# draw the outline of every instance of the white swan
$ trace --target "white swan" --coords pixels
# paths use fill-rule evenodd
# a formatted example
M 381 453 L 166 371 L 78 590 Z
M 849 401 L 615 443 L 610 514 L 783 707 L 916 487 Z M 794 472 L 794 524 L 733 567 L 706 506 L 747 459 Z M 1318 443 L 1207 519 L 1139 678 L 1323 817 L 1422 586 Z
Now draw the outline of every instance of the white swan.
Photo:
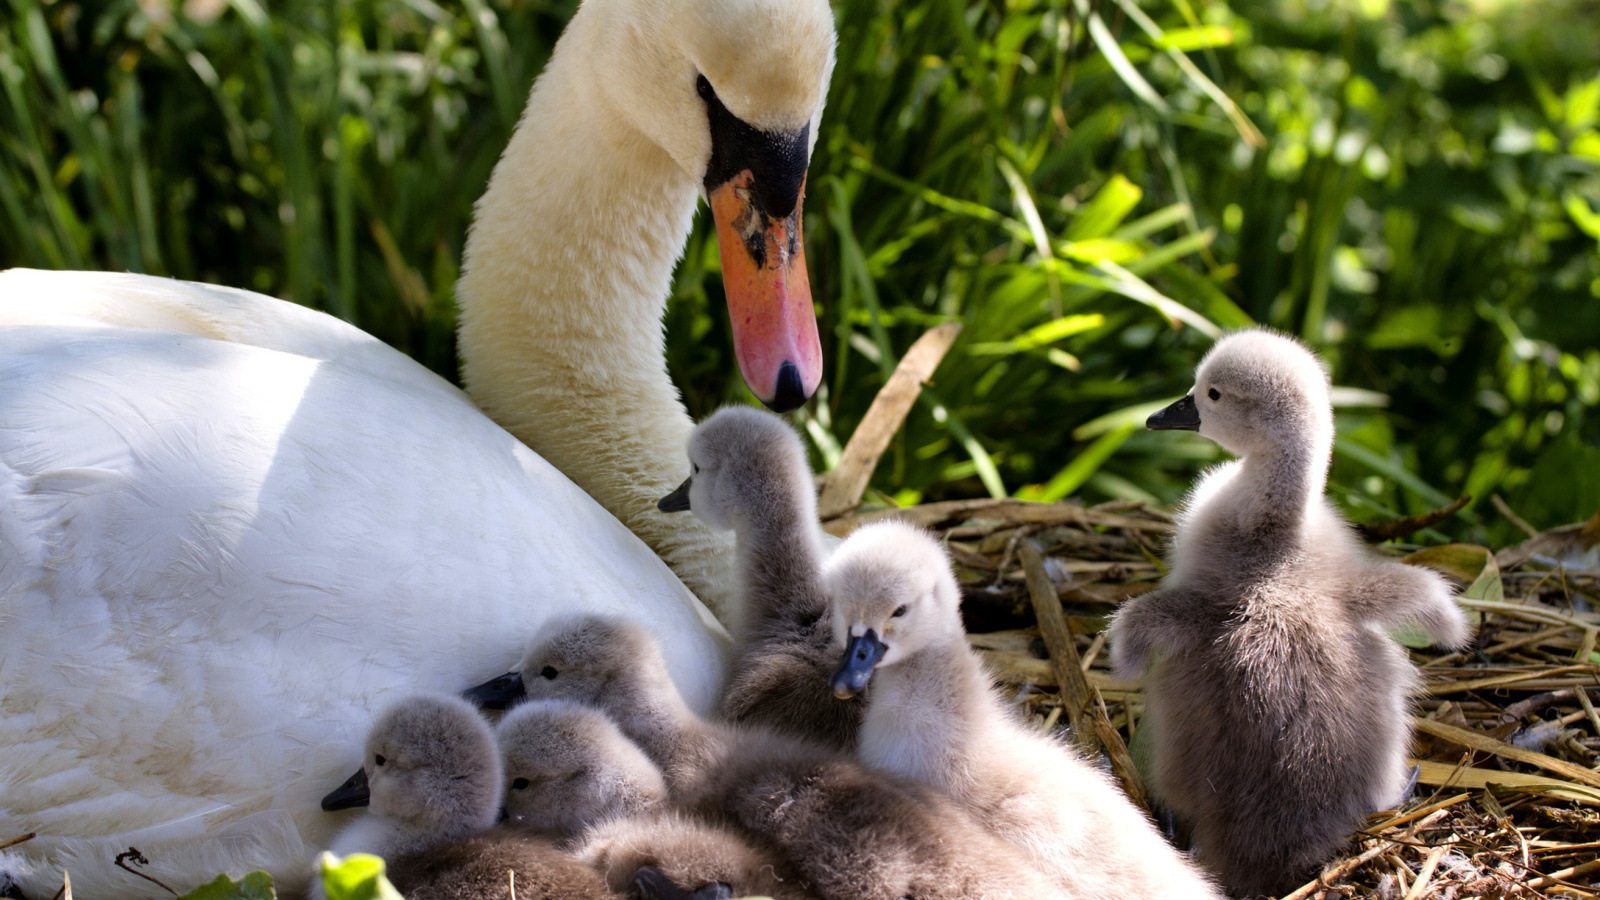
M 721 680 L 721 630 L 659 558 L 589 497 L 597 498 L 649 539 L 690 584 L 715 597 L 728 565 L 725 544 L 679 519 L 653 522 L 655 500 L 682 479 L 688 421 L 664 373 L 659 318 L 671 270 L 703 187 L 716 208 L 746 378 L 776 404 L 792 403 L 816 384 L 815 338 L 798 250 L 797 195 L 832 61 L 832 17 L 822 0 L 588 0 L 571 22 L 480 205 L 461 288 L 466 376 L 479 403 L 580 482 L 587 494 L 478 411 L 460 392 L 365 334 L 320 314 L 246 292 L 129 275 L 0 273 L 0 554 L 0 824 L 39 837 L 0 854 L 0 873 L 32 896 L 53 894 L 63 865 L 81 896 L 165 896 L 165 891 L 114 866 L 115 854 L 134 846 L 152 861 L 145 871 L 181 891 L 221 871 L 268 867 L 290 891 L 339 822 L 316 801 L 357 762 L 365 713 L 403 690 L 459 690 L 511 665 L 547 616 L 582 611 L 631 615 L 664 640 L 674 677 L 693 704 L 709 706 Z

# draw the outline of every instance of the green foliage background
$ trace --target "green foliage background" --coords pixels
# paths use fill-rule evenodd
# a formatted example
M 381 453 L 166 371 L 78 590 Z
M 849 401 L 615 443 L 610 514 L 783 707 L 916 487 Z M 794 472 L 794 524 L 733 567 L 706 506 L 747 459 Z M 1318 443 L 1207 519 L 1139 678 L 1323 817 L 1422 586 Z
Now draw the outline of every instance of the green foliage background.
M 1600 0 L 1145 0 L 839 0 L 839 61 L 809 180 L 806 247 L 829 361 L 824 390 L 799 419 L 828 466 L 900 353 L 931 323 L 959 318 L 966 330 L 874 478 L 874 488 L 901 501 L 987 494 L 1174 500 L 1217 451 L 1202 439 L 1141 431 L 1144 412 L 1186 391 L 1193 367 L 1217 330 L 1260 322 L 1304 337 L 1326 357 L 1343 388 L 1333 493 L 1359 520 L 1419 511 L 1470 491 L 1475 505 L 1445 532 L 1501 542 L 1517 535 L 1486 503 L 1497 492 L 1539 528 L 1594 513 L 1600 494 Z M 337 313 L 454 378 L 453 286 L 469 213 L 573 4 L 570 0 L 277 0 L 0 0 L 0 266 L 128 269 L 247 287 Z M 714 244 L 700 222 L 680 266 L 668 315 L 670 366 L 696 415 L 742 395 L 731 351 Z

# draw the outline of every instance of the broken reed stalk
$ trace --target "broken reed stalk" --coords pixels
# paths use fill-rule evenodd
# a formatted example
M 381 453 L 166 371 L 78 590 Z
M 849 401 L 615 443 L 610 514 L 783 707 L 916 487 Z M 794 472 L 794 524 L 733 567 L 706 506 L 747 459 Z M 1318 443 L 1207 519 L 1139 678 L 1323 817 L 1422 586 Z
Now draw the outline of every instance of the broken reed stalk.
M 1439 862 L 1450 848 L 1450 844 L 1441 844 L 1429 852 L 1410 889 L 1405 895 L 1403 900 L 1421 900 L 1428 888 Z
M 4 841 L 0 841 L 0 850 L 2 850 L 31 840 L 38 836 L 36 832 L 29 832 L 19 836 Z
M 1600 773 L 1550 756 L 1499 741 L 1477 732 L 1418 717 L 1413 720 L 1418 731 L 1455 743 L 1473 750 L 1490 753 L 1508 760 L 1525 763 L 1560 775 L 1565 778 L 1591 787 L 1600 788 Z
M 1076 743 L 1087 755 L 1098 755 L 1102 750 L 1089 713 L 1093 696 L 1071 633 L 1064 610 L 1040 555 L 1029 543 L 1022 542 L 1018 549 L 1033 607 L 1049 657 L 1049 664 L 1055 675 L 1063 706 Z
M 819 518 L 826 519 L 836 517 L 857 506 L 880 458 L 920 394 L 923 383 L 927 382 L 963 327 L 958 322 L 945 322 L 924 333 L 908 350 L 878 393 L 841 454 L 839 464 L 826 476 L 818 502 Z
M 1358 526 L 1358 530 L 1364 540 L 1369 543 L 1380 543 L 1384 541 L 1407 536 L 1423 529 L 1431 527 L 1454 515 L 1467 505 L 1472 499 L 1471 495 L 1465 495 L 1447 506 L 1412 516 L 1403 517 Z

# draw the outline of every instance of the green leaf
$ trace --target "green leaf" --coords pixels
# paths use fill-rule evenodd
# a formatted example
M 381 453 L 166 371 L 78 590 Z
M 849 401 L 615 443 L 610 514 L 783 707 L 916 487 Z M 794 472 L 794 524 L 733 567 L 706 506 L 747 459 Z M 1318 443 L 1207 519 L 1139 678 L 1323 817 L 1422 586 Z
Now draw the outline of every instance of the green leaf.
M 324 889 L 328 900 L 405 900 L 402 896 L 385 877 L 385 863 L 380 857 L 357 852 L 341 859 L 325 851 L 320 858 Z
M 1138 428 L 1136 423 L 1128 423 L 1102 435 L 1064 467 L 1043 486 L 1018 492 L 1018 497 L 1022 499 L 1055 502 L 1069 495 L 1083 485 Z
M 1204 26 L 1197 28 L 1167 29 L 1156 42 L 1161 49 L 1168 50 L 1189 51 L 1226 46 L 1230 46 L 1234 43 L 1235 37 L 1233 30 L 1223 26 Z
M 1096 313 L 1073 315 L 1051 320 L 1028 330 L 1010 341 L 978 343 L 971 345 L 967 352 L 974 356 L 1007 355 L 1043 347 L 1056 341 L 1101 327 L 1107 322 L 1104 315 Z
M 262 870 L 247 874 L 242 880 L 235 881 L 225 874 L 220 875 L 210 883 L 201 886 L 182 896 L 179 900 L 275 900 L 276 896 L 271 876 Z
M 1068 239 L 1075 242 L 1108 236 L 1135 209 L 1143 196 L 1143 190 L 1119 173 L 1108 180 L 1091 199 L 1078 210 L 1067 232 Z
M 1563 204 L 1567 212 L 1578 226 L 1591 237 L 1600 239 L 1600 214 L 1591 209 L 1588 202 L 1574 191 L 1567 191 L 1563 198 Z

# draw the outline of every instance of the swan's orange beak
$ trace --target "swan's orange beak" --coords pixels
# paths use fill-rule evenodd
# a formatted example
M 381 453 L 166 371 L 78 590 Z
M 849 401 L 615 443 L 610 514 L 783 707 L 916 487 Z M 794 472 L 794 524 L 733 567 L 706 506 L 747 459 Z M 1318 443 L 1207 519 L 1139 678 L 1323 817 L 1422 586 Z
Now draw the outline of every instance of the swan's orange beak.
M 765 405 L 777 412 L 788 412 L 801 406 L 816 389 L 822 375 L 822 356 L 803 249 L 800 198 L 803 194 L 803 176 L 791 208 L 783 218 L 772 218 L 763 210 L 751 169 L 744 169 L 708 191 L 709 204 L 716 223 L 724 282 L 737 360 L 747 385 Z

